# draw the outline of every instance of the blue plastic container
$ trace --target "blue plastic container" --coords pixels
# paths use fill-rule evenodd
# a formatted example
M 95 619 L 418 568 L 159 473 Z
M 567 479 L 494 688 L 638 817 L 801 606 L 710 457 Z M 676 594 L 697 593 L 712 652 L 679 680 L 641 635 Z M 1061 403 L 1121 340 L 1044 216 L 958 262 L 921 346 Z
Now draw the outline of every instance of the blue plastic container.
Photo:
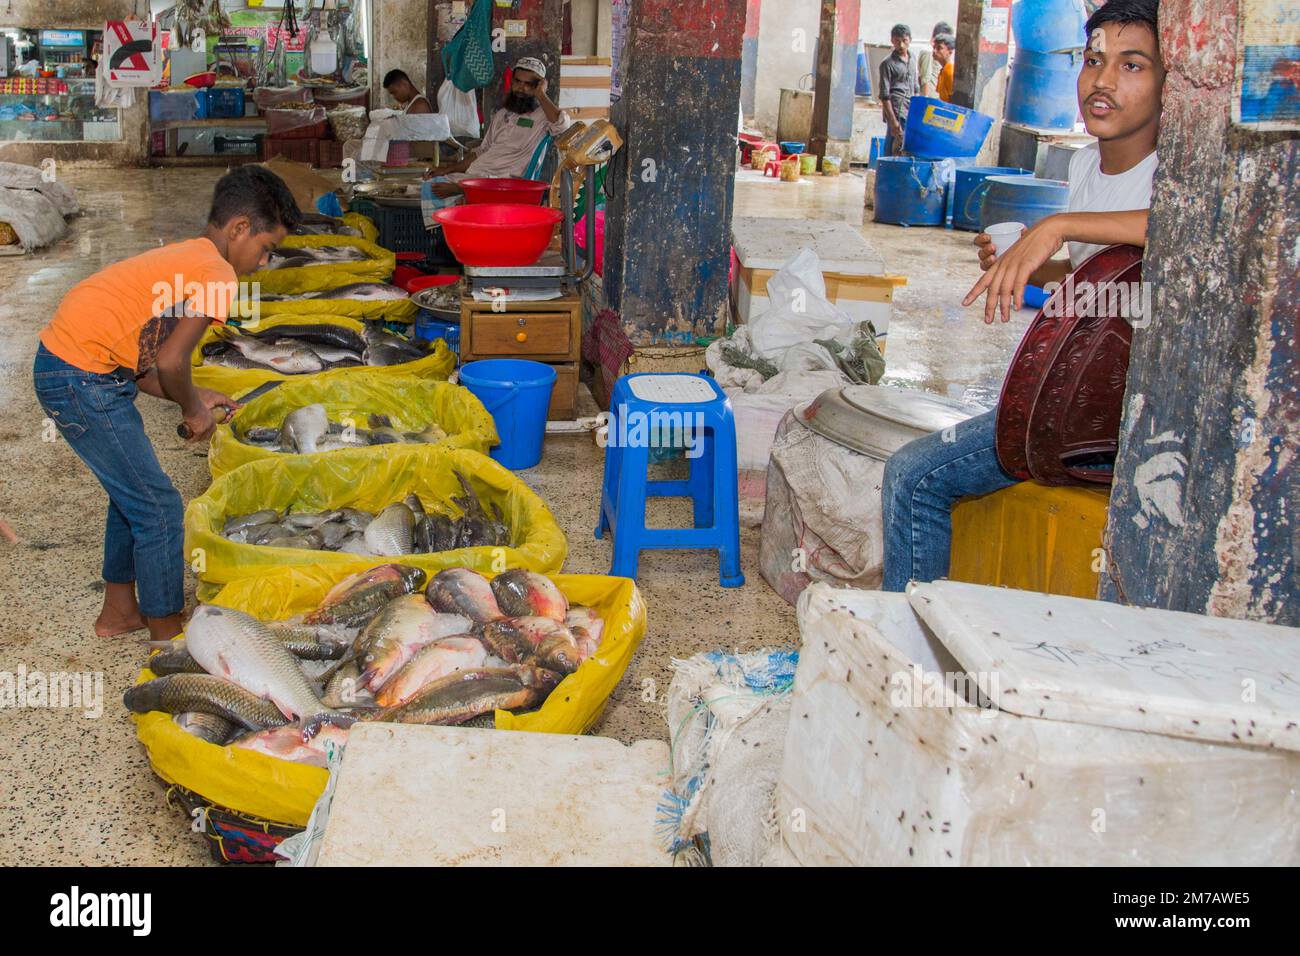
M 206 118 L 242 118 L 245 114 L 245 89 L 236 87 L 213 87 L 200 91 L 206 100 Z
M 1032 50 L 1017 48 L 1006 93 L 1004 116 L 1008 121 L 1045 130 L 1068 130 L 1073 128 L 1078 115 L 1077 80 L 1082 64 L 1082 54 L 1039 53 Z
M 412 335 L 417 339 L 427 341 L 432 341 L 440 338 L 444 340 L 451 351 L 459 358 L 460 330 L 459 323 L 440 319 L 432 311 L 425 309 L 420 309 L 417 313 Z
M 956 169 L 951 189 L 952 209 L 952 227 L 976 232 L 982 227 L 979 219 L 980 207 L 989 177 L 1031 175 L 1031 171 L 1014 167 L 980 166 L 969 166 Z
M 856 64 L 855 95 L 862 96 L 869 96 L 873 93 L 870 73 L 869 60 L 864 48 L 860 46 L 857 56 Z
M 554 367 L 534 361 L 511 359 L 492 359 L 470 362 L 460 368 L 460 383 L 479 399 L 494 419 L 501 442 L 491 450 L 490 456 L 504 467 L 513 470 L 531 468 L 541 461 L 549 403 L 557 375 Z
M 886 137 L 882 136 L 872 137 L 870 146 L 869 161 L 868 165 L 870 169 L 876 169 L 879 159 L 885 155 L 885 149 Z
M 931 97 L 914 96 L 911 100 L 904 133 L 904 151 L 914 157 L 924 159 L 938 159 L 954 157 L 972 157 L 978 154 L 992 126 L 993 117 Z
M 1004 222 L 1019 222 L 1029 227 L 1051 214 L 1066 211 L 1068 203 L 1068 182 L 1040 179 L 1028 175 L 1018 176 L 995 176 L 987 178 L 985 191 L 980 207 L 979 222 L 981 230 L 992 224 Z
M 902 225 L 940 226 L 944 223 L 946 208 L 946 184 L 943 179 L 946 166 L 943 161 L 920 160 L 910 157 L 881 157 L 877 164 L 875 186 L 874 221 Z
M 1084 31 L 1086 17 L 1081 0 L 1017 0 L 1011 4 L 1010 24 L 1017 48 L 1043 52 L 1049 52 L 1082 48 L 1086 42 Z
M 783 156 L 788 155 L 798 155 L 803 153 L 806 145 L 802 142 L 792 141 L 783 141 L 778 143 Z

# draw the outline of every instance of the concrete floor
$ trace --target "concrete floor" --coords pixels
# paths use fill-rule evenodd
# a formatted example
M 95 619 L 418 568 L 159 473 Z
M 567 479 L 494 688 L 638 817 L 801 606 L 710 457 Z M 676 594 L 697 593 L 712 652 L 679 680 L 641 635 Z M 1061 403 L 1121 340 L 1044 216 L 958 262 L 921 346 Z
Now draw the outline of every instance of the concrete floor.
M 190 237 L 200 228 L 216 170 L 66 170 L 62 173 L 77 190 L 87 214 L 71 222 L 70 236 L 54 247 L 26 257 L 0 259 L 0 400 L 6 412 L 0 431 L 0 519 L 12 526 L 17 544 L 0 537 L 0 670 L 93 672 L 103 675 L 103 714 L 93 719 L 77 711 L 34 708 L 0 710 L 0 864 L 198 864 L 210 860 L 202 842 L 164 801 L 164 787 L 153 774 L 120 700 L 147 654 L 139 635 L 103 641 L 90 628 L 101 600 L 100 557 L 105 495 L 65 443 L 42 440 L 42 414 L 31 391 L 30 367 L 38 332 L 70 286 L 105 265 L 159 244 Z M 707 649 L 796 645 L 794 611 L 770 591 L 757 571 L 758 532 L 746 531 L 742 543 L 747 585 L 731 592 L 717 587 L 717 559 L 691 553 L 647 553 L 638 579 L 649 609 L 649 632 L 595 732 L 628 742 L 645 737 L 668 739 L 660 703 L 671 679 L 671 661 Z M 898 296 L 888 345 L 889 382 L 991 403 L 1027 318 L 989 328 L 958 302 L 978 274 L 969 234 L 932 229 L 905 229 L 868 223 L 861 230 L 882 254 L 889 271 L 909 276 Z M 545 498 L 570 540 L 569 572 L 606 573 L 611 545 L 594 540 L 593 498 L 601 481 L 601 455 L 588 437 L 548 438 L 543 463 L 521 476 Z M 736 215 L 837 219 L 861 224 L 864 180 L 854 174 L 787 185 L 742 174 L 736 187 Z M 145 396 L 139 404 L 163 465 L 187 501 L 207 488 L 205 454 L 186 447 L 175 435 L 176 411 Z M 651 521 L 676 519 L 684 503 L 660 501 Z

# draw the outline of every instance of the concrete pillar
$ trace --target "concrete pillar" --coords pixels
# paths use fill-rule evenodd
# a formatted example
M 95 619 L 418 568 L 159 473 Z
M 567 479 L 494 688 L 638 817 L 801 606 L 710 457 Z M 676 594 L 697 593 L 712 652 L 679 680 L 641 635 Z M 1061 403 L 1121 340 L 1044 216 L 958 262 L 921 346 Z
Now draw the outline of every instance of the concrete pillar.
M 688 343 L 697 335 L 717 334 L 725 324 L 742 41 L 747 0 L 630 0 L 626 46 L 621 56 L 622 95 L 612 107 L 612 120 L 626 140 L 608 175 L 604 291 L 609 305 L 620 313 L 625 331 L 634 345 Z
M 759 27 L 761 19 L 761 0 L 747 0 L 745 26 L 742 43 L 741 62 L 741 109 L 747 120 L 755 115 L 759 33 Z
M 1006 86 L 1010 28 L 1009 22 L 1010 0 L 959 0 L 954 73 L 953 102 L 997 118 L 1001 118 Z M 990 141 L 996 142 L 996 134 L 990 134 Z
M 1237 49 L 1232 26 L 1238 23 L 1238 0 L 1163 0 L 1160 9 L 1162 51 L 1168 69 L 1144 274 L 1152 295 L 1150 325 L 1134 332 L 1116 477 L 1110 508 L 1102 596 L 1111 601 L 1300 626 L 1300 586 L 1297 582 L 1300 506 L 1300 355 L 1297 351 L 1297 317 L 1300 313 L 1297 257 L 1300 246 L 1300 147 L 1293 134 L 1257 133 L 1231 124 Z
M 853 112 L 854 107 L 861 4 L 860 0 L 837 0 L 836 7 L 835 49 L 834 53 L 828 131 L 829 137 L 834 140 L 849 141 L 852 136 Z

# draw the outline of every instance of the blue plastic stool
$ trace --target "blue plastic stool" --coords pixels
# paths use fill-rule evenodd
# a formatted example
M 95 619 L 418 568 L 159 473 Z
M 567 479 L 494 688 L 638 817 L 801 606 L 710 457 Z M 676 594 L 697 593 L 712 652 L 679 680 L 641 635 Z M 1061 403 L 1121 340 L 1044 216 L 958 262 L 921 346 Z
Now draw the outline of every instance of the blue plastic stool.
M 745 583 L 740 564 L 736 436 L 729 399 L 712 378 L 703 375 L 668 373 L 647 373 L 623 376 L 616 381 L 611 396 L 599 525 L 594 535 L 600 540 L 606 530 L 613 530 L 613 576 L 636 578 L 640 551 L 647 549 L 717 549 L 720 557 L 720 585 L 737 588 Z M 651 442 L 662 439 L 662 428 L 676 425 L 680 436 L 696 446 L 687 452 L 691 470 L 687 480 L 650 481 L 647 474 Z M 694 504 L 694 528 L 685 529 L 646 529 L 646 497 L 690 497 Z

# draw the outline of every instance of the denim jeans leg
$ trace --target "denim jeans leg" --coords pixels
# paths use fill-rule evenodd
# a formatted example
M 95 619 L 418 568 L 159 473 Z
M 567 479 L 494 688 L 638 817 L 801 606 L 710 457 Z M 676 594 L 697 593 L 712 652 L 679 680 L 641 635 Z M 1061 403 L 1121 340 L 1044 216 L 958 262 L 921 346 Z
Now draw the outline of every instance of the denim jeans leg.
M 927 582 L 948 576 L 952 533 L 951 510 L 957 501 L 968 496 L 986 494 L 1017 483 L 999 465 L 994 444 L 996 410 L 964 421 L 950 430 L 933 433 L 903 446 L 887 463 L 883 482 L 884 556 L 883 590 L 901 592 L 910 580 Z
M 134 560 L 134 541 L 128 520 L 120 508 L 110 499 L 108 507 L 104 543 L 103 579 L 109 583 L 132 583 L 136 580 Z

